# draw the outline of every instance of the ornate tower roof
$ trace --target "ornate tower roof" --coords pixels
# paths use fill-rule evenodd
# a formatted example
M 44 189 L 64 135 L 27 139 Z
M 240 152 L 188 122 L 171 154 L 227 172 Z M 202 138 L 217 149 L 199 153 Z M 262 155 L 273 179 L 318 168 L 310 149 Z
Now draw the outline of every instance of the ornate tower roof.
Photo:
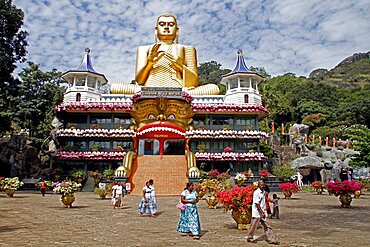
M 73 70 L 76 71 L 90 72 L 94 73 L 99 74 L 93 69 L 91 60 L 90 55 L 90 49 L 88 48 L 85 49 L 85 54 L 79 66 Z
M 246 64 L 245 63 L 243 56 L 243 52 L 240 48 L 237 52 L 237 59 L 236 64 L 233 70 L 229 73 L 222 76 L 222 78 L 225 77 L 239 73 L 246 74 L 253 74 L 263 77 L 257 73 L 257 72 L 249 70 Z
M 90 55 L 90 49 L 88 48 L 85 49 L 85 54 L 81 62 L 76 69 L 69 70 L 62 75 L 62 76 L 65 80 L 69 81 L 69 75 L 72 74 L 91 73 L 98 76 L 102 78 L 102 83 L 104 84 L 108 82 L 108 81 L 104 74 L 103 74 L 96 72 L 92 66 L 92 63 Z

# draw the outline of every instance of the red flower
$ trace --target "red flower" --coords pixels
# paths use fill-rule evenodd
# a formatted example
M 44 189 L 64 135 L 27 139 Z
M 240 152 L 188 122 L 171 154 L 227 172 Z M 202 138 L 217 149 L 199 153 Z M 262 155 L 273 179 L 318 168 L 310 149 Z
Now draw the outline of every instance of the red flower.
M 330 192 L 337 196 L 341 194 L 352 193 L 353 193 L 357 190 L 361 190 L 363 187 L 363 186 L 362 182 L 357 182 L 353 180 L 346 180 L 342 182 L 338 180 L 333 181 L 335 182 L 328 182 L 325 186 Z
M 297 184 L 295 183 L 285 182 L 287 183 L 283 183 L 279 185 L 279 187 L 281 191 L 289 191 L 293 193 L 298 192 L 300 190 Z
M 324 183 L 320 181 L 316 181 L 312 183 L 312 186 L 316 188 L 320 188 L 324 186 Z
M 220 174 L 217 169 L 210 171 L 208 174 L 211 180 L 212 179 L 216 179 L 219 174 Z
M 237 209 L 241 211 L 242 212 L 246 210 L 252 204 L 253 198 L 254 187 L 252 185 L 248 185 L 250 186 L 242 187 L 236 186 L 229 191 L 225 190 L 224 190 L 217 192 L 216 196 L 220 202 L 221 203 L 229 210 L 230 209 Z
M 260 174 L 261 177 L 268 177 L 268 175 L 269 175 L 267 170 L 260 170 L 259 174 Z

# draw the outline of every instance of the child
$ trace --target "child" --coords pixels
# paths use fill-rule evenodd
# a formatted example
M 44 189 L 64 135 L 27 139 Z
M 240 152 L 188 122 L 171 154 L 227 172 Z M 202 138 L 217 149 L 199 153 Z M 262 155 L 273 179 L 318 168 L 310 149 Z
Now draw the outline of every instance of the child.
M 276 195 L 278 194 L 273 194 L 273 200 L 272 198 L 273 208 L 273 212 L 272 216 L 277 217 L 275 218 L 279 219 L 279 206 L 278 201 L 280 198 Z
M 269 198 L 268 194 L 269 193 L 265 191 L 265 197 L 266 209 L 267 213 L 266 217 L 270 219 L 272 218 L 271 208 L 270 207 L 270 203 L 273 201 Z

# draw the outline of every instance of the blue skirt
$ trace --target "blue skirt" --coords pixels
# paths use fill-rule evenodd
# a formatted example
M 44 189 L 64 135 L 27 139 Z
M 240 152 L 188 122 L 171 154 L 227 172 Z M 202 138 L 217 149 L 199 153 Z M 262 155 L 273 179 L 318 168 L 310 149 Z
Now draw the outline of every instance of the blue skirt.
M 185 211 L 180 211 L 180 217 L 177 229 L 177 231 L 184 233 L 190 233 L 195 236 L 200 234 L 201 230 L 200 225 L 199 215 L 198 213 L 197 206 L 194 204 L 188 205 L 187 203 Z
M 157 206 L 155 201 L 151 198 L 147 198 L 147 203 L 145 203 L 144 199 L 142 199 L 139 205 L 139 212 L 142 214 L 148 214 L 152 215 L 156 213 L 157 213 Z

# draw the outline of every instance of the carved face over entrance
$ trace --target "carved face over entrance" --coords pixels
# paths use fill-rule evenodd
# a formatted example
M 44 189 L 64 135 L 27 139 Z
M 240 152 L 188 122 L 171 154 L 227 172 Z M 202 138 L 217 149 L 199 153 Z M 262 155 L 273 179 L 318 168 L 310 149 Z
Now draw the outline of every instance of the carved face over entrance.
M 185 130 L 188 130 L 192 121 L 192 117 L 194 114 L 189 103 L 180 100 L 161 98 L 155 99 L 145 99 L 134 103 L 131 113 L 134 119 L 135 126 L 133 127 L 138 129 L 141 128 L 147 124 L 152 123 L 158 121 L 166 122 L 170 122 L 180 127 Z

